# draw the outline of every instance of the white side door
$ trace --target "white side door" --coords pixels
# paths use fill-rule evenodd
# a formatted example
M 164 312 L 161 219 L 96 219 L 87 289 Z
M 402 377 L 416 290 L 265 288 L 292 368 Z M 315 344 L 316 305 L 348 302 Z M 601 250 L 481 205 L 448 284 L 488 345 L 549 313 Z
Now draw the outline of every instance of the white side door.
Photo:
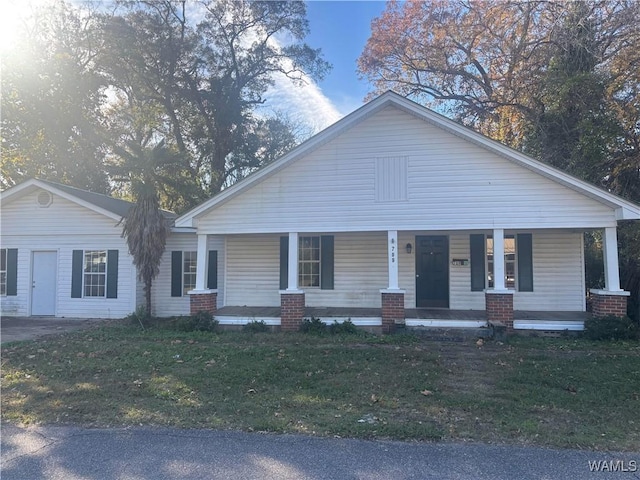
M 57 252 L 53 251 L 34 251 L 33 256 L 32 285 L 31 308 L 31 315 L 36 316 L 51 316 L 55 315 L 57 284 Z

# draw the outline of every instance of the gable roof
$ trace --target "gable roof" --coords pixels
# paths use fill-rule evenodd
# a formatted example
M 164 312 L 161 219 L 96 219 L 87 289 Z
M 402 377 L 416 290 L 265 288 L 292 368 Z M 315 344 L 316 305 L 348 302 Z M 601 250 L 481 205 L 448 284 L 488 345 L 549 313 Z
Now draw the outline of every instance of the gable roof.
M 635 204 L 528 156 L 461 125 L 450 119 L 389 90 L 301 144 L 285 155 L 182 215 L 175 222 L 176 227 L 195 227 L 195 219 L 218 207 L 322 146 L 372 115 L 389 106 L 393 106 L 456 136 L 479 146 L 549 179 L 608 206 L 616 211 L 617 220 L 640 219 L 640 206 Z
M 0 193 L 0 199 L 5 202 L 13 198 L 18 198 L 39 188 L 58 195 L 68 200 L 101 214 L 118 221 L 127 215 L 134 203 L 102 194 L 92 192 L 67 185 L 60 184 L 52 181 L 37 179 L 31 179 Z M 164 217 L 169 221 L 174 219 L 178 216 L 172 212 L 162 210 Z

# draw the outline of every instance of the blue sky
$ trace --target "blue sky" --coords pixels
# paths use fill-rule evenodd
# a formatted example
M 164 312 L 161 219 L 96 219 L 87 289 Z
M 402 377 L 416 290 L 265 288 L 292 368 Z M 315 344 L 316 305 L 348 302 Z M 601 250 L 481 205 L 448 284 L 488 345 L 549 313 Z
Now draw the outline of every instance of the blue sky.
M 309 126 L 316 132 L 325 128 L 362 105 L 364 98 L 371 90 L 367 82 L 358 78 L 356 63 L 370 35 L 371 21 L 382 13 L 386 5 L 385 1 L 354 1 L 312 0 L 307 2 L 307 16 L 310 26 L 310 33 L 305 40 L 312 48 L 320 48 L 326 60 L 334 66 L 325 79 L 317 83 L 310 81 L 303 88 L 292 85 L 286 78 L 276 78 L 274 87 L 266 94 L 267 101 L 266 108 L 286 112 L 291 119 L 300 121 Z
M 327 61 L 333 64 L 333 69 L 325 80 L 321 81 L 318 85 L 324 94 L 342 114 L 348 113 L 361 104 L 363 99 L 370 89 L 366 81 L 357 79 L 356 62 L 363 50 L 370 33 L 371 20 L 381 14 L 387 4 L 383 1 L 334 1 L 315 0 L 307 2 L 307 14 L 311 31 L 306 43 L 315 48 L 321 48 Z

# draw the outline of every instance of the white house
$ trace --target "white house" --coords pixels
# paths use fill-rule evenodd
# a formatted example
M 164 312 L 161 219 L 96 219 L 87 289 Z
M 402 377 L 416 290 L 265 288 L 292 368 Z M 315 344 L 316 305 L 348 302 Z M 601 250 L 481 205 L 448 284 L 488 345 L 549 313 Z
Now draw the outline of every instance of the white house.
M 258 319 L 292 330 L 308 315 L 328 320 L 349 318 L 356 324 L 392 330 L 395 324 L 420 325 L 486 325 L 487 320 L 533 329 L 537 320 L 546 328 L 580 328 L 585 310 L 583 233 L 593 229 L 603 230 L 606 288 L 592 293 L 594 314 L 624 313 L 628 292 L 620 291 L 616 231 L 618 220 L 640 220 L 640 207 L 491 140 L 389 91 L 334 124 L 276 161 L 176 219 L 153 291 L 153 313 L 160 316 L 186 314 L 204 309 L 214 312 L 221 323 L 239 324 Z M 1 193 L 2 314 L 80 317 L 121 317 L 133 311 L 143 298 L 118 222 L 131 204 L 48 182 L 33 180 Z
M 216 295 L 224 294 L 224 307 L 216 312 L 221 319 L 243 321 L 267 311 L 276 312 L 272 322 L 293 330 L 309 312 L 321 312 L 328 307 L 337 315 L 392 330 L 395 323 L 426 323 L 420 309 L 442 309 L 458 313 L 444 316 L 449 321 L 457 315 L 479 322 L 500 321 L 512 326 L 515 311 L 585 312 L 583 232 L 595 229 L 604 230 L 606 289 L 592 292 L 594 314 L 626 313 L 626 292 L 620 290 L 616 230 L 618 220 L 640 219 L 638 206 L 495 142 L 392 92 L 387 92 L 334 124 L 273 163 L 178 218 L 176 227 L 195 228 L 198 239 L 196 285 L 191 297 L 193 310 L 213 307 Z M 224 238 L 224 289 L 206 289 L 206 265 L 209 237 Z

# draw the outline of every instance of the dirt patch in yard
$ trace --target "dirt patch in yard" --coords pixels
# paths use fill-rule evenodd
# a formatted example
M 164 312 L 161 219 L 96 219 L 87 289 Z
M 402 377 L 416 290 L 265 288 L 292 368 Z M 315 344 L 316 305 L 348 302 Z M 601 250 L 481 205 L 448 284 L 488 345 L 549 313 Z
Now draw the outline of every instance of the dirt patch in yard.
M 81 329 L 89 328 L 115 321 L 116 320 L 98 319 L 91 319 L 77 318 L 73 319 L 50 317 L 2 317 L 0 320 L 0 343 L 5 344 L 11 342 L 31 340 L 49 335 L 54 335 Z

